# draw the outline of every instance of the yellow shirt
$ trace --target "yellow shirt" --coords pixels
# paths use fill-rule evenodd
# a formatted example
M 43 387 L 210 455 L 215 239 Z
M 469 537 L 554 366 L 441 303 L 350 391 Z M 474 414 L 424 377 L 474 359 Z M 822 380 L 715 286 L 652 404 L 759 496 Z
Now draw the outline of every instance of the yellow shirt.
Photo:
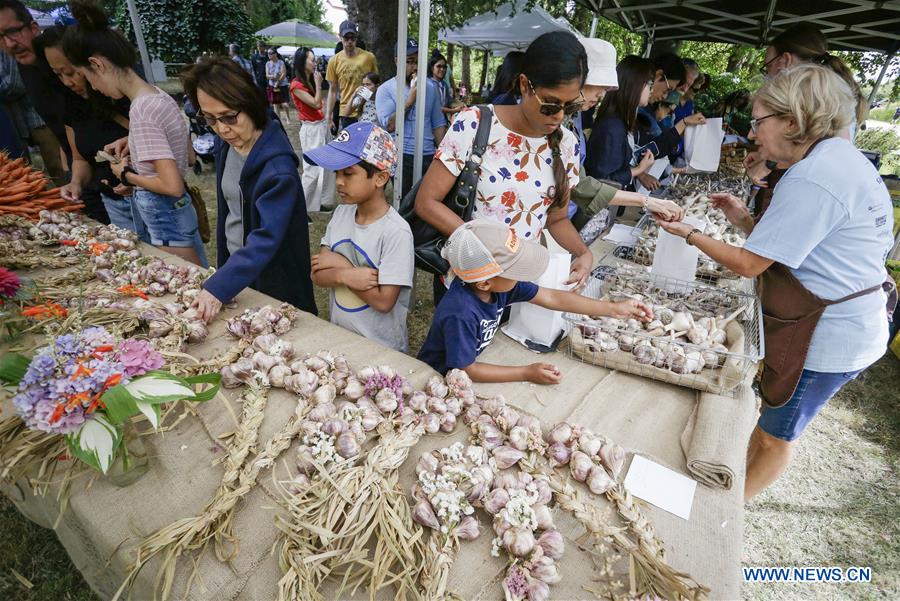
M 338 83 L 341 97 L 340 106 L 340 115 L 344 117 L 354 116 L 355 111 L 351 108 L 351 102 L 354 92 L 362 83 L 363 79 L 367 73 L 377 72 L 377 66 L 374 54 L 365 50 L 357 49 L 354 56 L 349 58 L 344 51 L 339 52 L 327 63 L 326 80 L 333 84 Z

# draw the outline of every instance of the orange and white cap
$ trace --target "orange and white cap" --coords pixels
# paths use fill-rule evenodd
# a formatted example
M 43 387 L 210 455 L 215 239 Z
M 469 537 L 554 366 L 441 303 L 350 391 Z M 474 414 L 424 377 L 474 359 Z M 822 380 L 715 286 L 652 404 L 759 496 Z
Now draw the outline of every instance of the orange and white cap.
M 442 250 L 442 256 L 450 263 L 453 273 L 465 282 L 477 282 L 500 276 L 518 281 L 530 281 L 538 279 L 546 270 L 549 262 L 549 251 L 537 243 L 520 239 L 514 230 L 501 223 L 485 220 L 473 220 L 462 225 L 450 236 Z

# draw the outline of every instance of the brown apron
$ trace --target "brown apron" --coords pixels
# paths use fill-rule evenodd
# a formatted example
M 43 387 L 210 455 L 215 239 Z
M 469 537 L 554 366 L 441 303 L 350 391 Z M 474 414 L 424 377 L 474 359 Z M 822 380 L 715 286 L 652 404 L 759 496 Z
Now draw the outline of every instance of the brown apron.
M 761 396 L 766 405 L 773 408 L 781 407 L 792 397 L 801 376 L 811 340 L 819 319 L 827 307 L 838 304 L 884 289 L 888 294 L 889 313 L 893 311 L 892 302 L 896 305 L 896 292 L 892 296 L 888 281 L 835 300 L 824 300 L 807 290 L 785 265 L 775 262 L 758 277 L 757 288 L 763 311 L 763 322 L 765 345 L 764 365 L 760 383 Z M 817 140 L 806 153 L 805 157 L 822 140 Z
M 836 300 L 824 300 L 810 292 L 783 264 L 775 262 L 760 275 L 757 287 L 763 310 L 763 321 L 765 344 L 764 366 L 760 383 L 761 396 L 766 405 L 773 408 L 783 406 L 793 395 L 801 376 L 811 340 L 818 321 L 827 307 L 848 301 L 882 289 L 882 283 Z

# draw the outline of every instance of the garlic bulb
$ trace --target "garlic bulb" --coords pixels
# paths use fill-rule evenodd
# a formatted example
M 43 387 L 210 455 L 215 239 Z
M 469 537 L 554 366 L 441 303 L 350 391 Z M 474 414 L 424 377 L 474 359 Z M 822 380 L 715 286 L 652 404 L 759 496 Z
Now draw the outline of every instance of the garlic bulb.
M 704 328 L 698 325 L 696 325 L 689 329 L 687 333 L 688 340 L 694 344 L 701 344 L 706 341 L 709 336 L 709 332 Z
M 580 451 L 574 451 L 571 456 L 569 464 L 571 473 L 574 479 L 581 482 L 584 482 L 588 476 L 593 463 L 589 456 Z
M 568 444 L 572 436 L 572 430 L 571 426 L 564 422 L 555 426 L 549 433 L 547 437 L 548 441 L 552 444 L 555 443 Z
M 615 483 L 609 476 L 603 467 L 594 465 L 590 470 L 587 480 L 588 488 L 595 494 L 603 494 L 614 487 Z
M 399 405 L 397 397 L 392 390 L 385 388 L 376 393 L 375 404 L 382 413 L 389 414 L 395 411 Z
M 521 459 L 525 457 L 525 454 L 512 446 L 501 445 L 493 449 L 492 454 L 495 460 L 498 469 L 507 469 L 513 466 Z
M 564 550 L 564 539 L 560 532 L 553 530 L 547 530 L 541 534 L 536 543 L 541 547 L 545 556 L 557 561 L 563 556 Z
M 432 529 L 439 530 L 440 528 L 440 524 L 431 505 L 428 501 L 423 500 L 418 502 L 415 506 L 413 512 L 413 519 L 421 525 Z
M 599 451 L 599 455 L 601 462 L 608 470 L 614 479 L 618 479 L 620 473 L 623 467 L 626 457 L 625 451 L 620 445 L 610 442 L 603 444 Z
M 549 601 L 550 597 L 550 592 L 548 584 L 542 580 L 537 578 L 533 578 L 528 583 L 528 591 L 527 595 L 528 601 Z
M 321 430 L 327 434 L 334 436 L 338 436 L 346 430 L 348 429 L 348 425 L 344 420 L 336 418 L 325 420 L 321 425 Z
M 548 530 L 554 527 L 552 516 L 549 508 L 545 505 L 538 505 L 533 508 L 535 515 L 538 530 Z
M 427 406 L 429 397 L 424 391 L 415 391 L 410 397 L 407 403 L 408 406 L 418 413 L 423 413 L 427 411 Z
M 474 540 L 479 536 L 480 532 L 478 521 L 472 516 L 464 516 L 454 531 L 457 537 L 461 540 Z
M 427 413 L 422 419 L 422 424 L 426 432 L 430 434 L 433 434 L 439 431 L 440 427 L 440 418 L 437 414 L 431 413 Z
M 448 433 L 452 432 L 455 428 L 457 419 L 456 420 L 456 416 L 449 412 L 442 415 L 440 419 L 440 428 L 442 432 Z
M 307 415 L 307 420 L 315 422 L 323 422 L 334 417 L 336 413 L 336 408 L 334 404 L 329 402 L 321 402 L 311 409 Z
M 447 412 L 447 408 L 446 404 L 442 398 L 434 397 L 430 397 L 427 402 L 427 410 L 433 413 L 442 414 Z
M 268 375 L 272 387 L 283 388 L 285 385 L 285 378 L 286 378 L 292 375 L 290 368 L 284 365 L 274 365 Z
M 244 383 L 235 376 L 231 364 L 220 369 L 221 381 L 221 385 L 226 388 L 234 388 L 242 385 Z
M 505 548 L 510 555 L 523 558 L 530 554 L 536 544 L 533 534 L 529 529 L 523 528 L 511 528 L 504 532 L 502 541 Z
M 558 583 L 561 579 L 558 569 L 552 559 L 548 557 L 541 557 L 538 561 L 536 565 L 531 568 L 531 575 L 541 581 L 547 584 L 553 584 Z
M 579 449 L 589 456 L 593 456 L 598 453 L 603 445 L 603 441 L 599 438 L 589 433 L 583 433 L 578 440 Z
M 515 426 L 510 431 L 508 435 L 510 445 L 514 448 L 520 451 L 524 451 L 527 450 L 530 437 L 530 433 L 524 428 L 520 426 Z
M 709 340 L 714 344 L 725 345 L 727 338 L 726 332 L 722 329 L 716 328 L 711 330 L 709 334 Z
M 336 399 L 336 389 L 331 383 L 318 387 L 313 394 L 313 399 L 316 404 L 330 404 Z
M 355 436 L 350 432 L 344 432 L 338 436 L 335 444 L 335 448 L 338 454 L 345 459 L 349 459 L 358 455 L 361 449 L 361 447 Z
M 495 515 L 503 509 L 509 501 L 510 498 L 508 492 L 503 488 L 495 488 L 486 494 L 483 503 L 484 508 L 490 515 Z
M 438 469 L 440 456 L 438 451 L 431 451 L 433 452 L 421 455 L 415 466 L 415 472 L 417 476 L 427 472 L 430 473 L 436 473 Z

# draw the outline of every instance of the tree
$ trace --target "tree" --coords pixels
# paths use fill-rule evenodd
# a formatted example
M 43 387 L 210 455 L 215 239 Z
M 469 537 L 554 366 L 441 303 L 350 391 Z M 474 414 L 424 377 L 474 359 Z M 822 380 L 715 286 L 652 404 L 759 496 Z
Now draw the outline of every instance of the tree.
M 244 0 L 244 6 L 250 18 L 254 32 L 270 25 L 293 19 L 308 23 L 320 28 L 330 31 L 332 26 L 324 21 L 324 11 L 321 0 Z
M 243 7 L 234 0 L 199 0 L 192 2 L 181 2 L 177 0 L 135 0 L 138 10 L 145 40 L 150 54 L 167 62 L 192 63 L 201 52 L 223 53 L 229 43 L 236 43 L 242 46 L 248 46 L 252 39 L 251 23 Z M 111 9 L 111 20 L 134 41 L 134 35 L 126 0 L 117 0 L 108 4 Z
M 346 0 L 346 6 L 349 18 L 358 24 L 360 37 L 365 41 L 368 50 L 375 54 L 379 71 L 384 79 L 392 77 L 396 74 L 396 65 L 395 61 L 398 9 L 399 3 L 395 0 Z

